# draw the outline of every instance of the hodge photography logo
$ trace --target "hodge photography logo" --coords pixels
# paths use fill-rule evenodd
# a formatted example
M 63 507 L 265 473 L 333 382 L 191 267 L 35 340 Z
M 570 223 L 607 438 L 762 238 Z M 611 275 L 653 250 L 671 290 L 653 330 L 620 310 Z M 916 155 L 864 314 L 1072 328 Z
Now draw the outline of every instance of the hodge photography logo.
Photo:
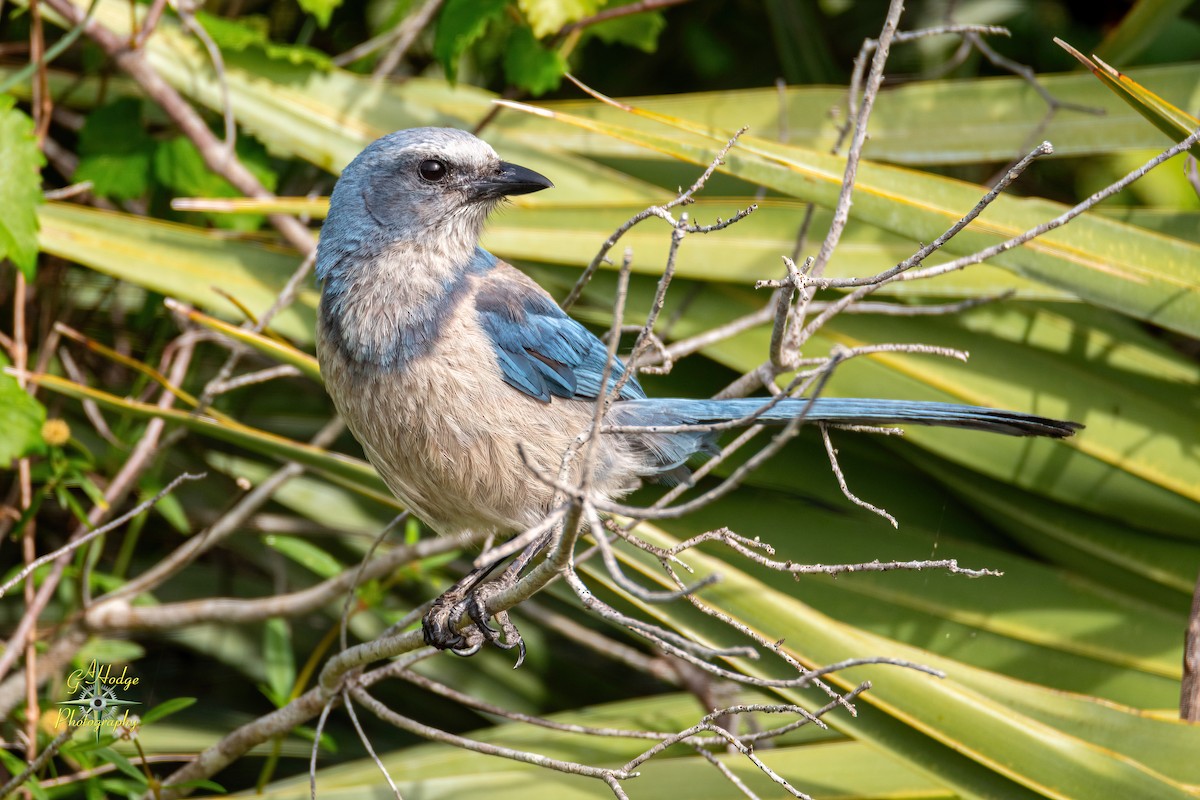
M 77 727 L 94 727 L 98 740 L 102 732 L 115 735 L 118 728 L 136 729 L 141 722 L 131 715 L 130 705 L 140 705 L 138 701 L 127 699 L 127 692 L 139 684 L 139 679 L 129 674 L 129 666 L 123 666 L 118 674 L 110 664 L 101 664 L 94 660 L 84 669 L 76 669 L 67 678 L 67 690 L 74 698 L 57 703 L 60 707 L 55 725 L 56 729 L 62 726 Z

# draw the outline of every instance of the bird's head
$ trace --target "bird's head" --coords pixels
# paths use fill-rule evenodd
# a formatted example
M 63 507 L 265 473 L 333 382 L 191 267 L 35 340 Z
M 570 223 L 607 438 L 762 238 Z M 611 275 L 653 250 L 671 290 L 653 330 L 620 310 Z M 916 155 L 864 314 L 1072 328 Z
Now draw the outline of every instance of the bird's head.
M 345 168 L 332 194 L 330 207 L 321 238 L 342 239 L 339 246 L 354 248 L 369 244 L 384 245 L 404 241 L 431 244 L 438 241 L 461 243 L 474 247 L 489 212 L 506 197 L 539 191 L 553 186 L 547 178 L 527 168 L 502 161 L 489 145 L 466 131 L 446 128 L 421 128 L 397 131 L 373 142 Z

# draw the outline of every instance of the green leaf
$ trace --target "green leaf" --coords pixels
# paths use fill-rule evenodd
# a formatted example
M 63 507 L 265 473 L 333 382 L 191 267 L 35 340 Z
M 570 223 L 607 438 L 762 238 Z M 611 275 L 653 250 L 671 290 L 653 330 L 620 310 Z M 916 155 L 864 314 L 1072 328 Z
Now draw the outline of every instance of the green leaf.
M 344 567 L 339 561 L 324 550 L 305 539 L 297 537 L 273 534 L 264 537 L 264 543 L 324 579 L 329 579 L 340 573 Z
M 874 687 L 858 699 L 856 720 L 830 714 L 824 720 L 843 732 L 888 751 L 933 774 L 963 795 L 1012 798 L 1055 797 L 1189 798 L 1193 794 L 1179 780 L 1163 775 L 1139 760 L 1138 745 L 1127 738 L 1146 718 L 1127 708 L 1107 721 L 1115 729 L 1099 733 L 1077 706 L 1070 717 L 1051 723 L 1013 708 L 1008 696 L 989 690 L 990 682 L 1006 681 L 1029 697 L 1028 706 L 1049 702 L 1059 693 L 969 666 L 859 630 L 818 612 L 789 595 L 790 579 L 770 588 L 734 563 L 691 550 L 686 557 L 695 580 L 718 571 L 722 579 L 695 598 L 698 604 L 731 616 L 771 639 L 783 639 L 783 648 L 804 665 L 830 664 L 849 659 L 885 655 L 932 666 L 948 673 L 942 680 L 911 670 L 876 665 L 850 668 L 828 676 L 829 682 L 844 689 L 870 679 Z M 640 610 L 703 642 L 727 642 L 728 628 L 685 604 L 649 605 L 637 602 Z M 1157 719 L 1153 723 L 1181 747 L 1196 747 L 1200 729 Z M 633 557 L 641 579 L 667 585 L 657 561 L 640 553 Z M 761 677 L 782 677 L 778 660 L 738 661 L 738 667 Z M 642 524 L 637 535 L 658 546 L 671 547 L 676 541 Z M 804 692 L 779 690 L 789 701 L 807 705 L 823 702 Z M 610 584 L 608 577 L 589 564 L 583 567 L 593 584 Z M 1079 705 L 1099 704 L 1085 699 Z
M 1022 78 L 916 81 L 881 91 L 871 118 L 870 136 L 863 153 L 870 160 L 912 165 L 1008 162 L 1016 153 L 1027 151 L 1033 136 L 1053 142 L 1056 157 L 1095 155 L 1162 147 L 1162 140 L 1137 112 L 1089 74 L 1074 72 L 1038 76 L 1039 82 L 1051 95 L 1103 111 L 1103 116 L 1064 110 L 1045 122 L 1045 103 Z M 782 93 L 774 87 L 619 99 L 621 103 L 668 116 L 707 121 L 728 128 L 747 126 L 758 137 L 778 139 L 827 153 L 836 141 L 839 117 L 830 112 L 846 107 L 846 89 L 829 86 L 792 86 Z M 553 141 L 557 147 L 589 156 L 647 158 L 647 152 L 623 141 L 581 131 L 566 131 L 549 120 L 501 114 L 494 130 L 528 137 L 531 142 Z M 1136 78 L 1184 108 L 1189 107 L 1200 88 L 1200 64 L 1189 63 L 1137 68 Z M 618 108 L 575 99 L 545 102 L 546 107 L 632 127 L 655 127 L 650 119 L 633 118 Z
M 107 638 L 91 638 L 79 651 L 75 657 L 75 664 L 87 664 L 93 661 L 108 664 L 120 664 L 131 663 L 145 656 L 145 649 L 138 643 L 126 640 Z
M 509 82 L 537 96 L 557 88 L 567 68 L 566 62 L 557 51 L 545 48 L 537 40 L 529 29 L 522 27 L 517 27 L 509 38 L 504 64 L 505 75 Z
M 159 720 L 195 704 L 197 698 L 189 697 L 179 697 L 167 700 L 144 713 L 141 717 L 143 725 L 158 721 Z
M 154 150 L 153 165 L 155 177 L 176 194 L 191 197 L 218 198 L 237 198 L 243 195 L 228 182 L 209 169 L 199 151 L 188 137 L 178 136 L 157 144 Z M 240 161 L 254 174 L 267 189 L 273 191 L 277 183 L 277 176 L 271 168 L 265 149 L 251 137 L 239 135 L 235 148 Z M 205 217 L 219 227 L 250 231 L 260 227 L 264 218 L 262 214 L 206 214 Z
M 76 398 L 93 400 L 102 407 L 141 417 L 160 418 L 180 424 L 187 428 L 262 454 L 286 460 L 293 460 L 326 474 L 332 479 L 339 479 L 387 502 L 386 488 L 371 466 L 364 461 L 299 442 L 242 424 L 200 416 L 176 409 L 163 409 L 156 405 L 129 400 L 48 374 L 40 374 L 30 378 L 50 391 Z
M 0 95 L 0 171 L 0 207 L 5 211 L 0 217 L 0 259 L 7 257 L 13 261 L 28 279 L 33 279 L 36 270 L 37 244 L 37 207 L 42 201 L 39 172 L 44 159 L 34 137 L 32 120 L 20 110 L 13 107 L 14 99 L 8 95 Z
M 144 130 L 141 119 L 141 101 L 133 98 L 123 98 L 98 108 L 89 114 L 79 135 L 80 162 L 73 179 L 77 181 L 92 181 L 94 194 L 121 200 L 142 197 L 148 191 L 151 175 L 151 161 L 156 141 Z
M 286 343 L 242 327 L 237 326 L 215 318 L 168 299 L 166 304 L 175 312 L 183 315 L 197 324 L 220 332 L 227 336 L 251 347 L 281 363 L 292 365 L 312 380 L 321 381 L 320 369 L 316 358 Z
M 517 0 L 518 5 L 532 28 L 532 33 L 539 39 L 558 32 L 564 25 L 577 21 L 593 14 L 604 4 L 602 0 Z
M 105 761 L 112 764 L 119 770 L 135 780 L 142 786 L 146 785 L 146 775 L 137 767 L 130 762 L 126 757 L 109 747 L 104 747 L 95 751 L 96 755 Z
M 46 411 L 42 404 L 28 394 L 11 375 L 0 374 L 0 470 L 9 468 L 13 460 L 46 452 L 46 445 L 42 435 L 42 427 L 46 418 Z
M 290 628 L 287 620 L 277 617 L 267 620 L 264 633 L 263 655 L 269 694 L 273 702 L 280 706 L 284 705 L 292 691 L 296 678 L 296 670 L 292 647 Z
M 258 315 L 270 307 L 282 286 L 301 261 L 296 253 L 255 242 L 231 240 L 227 235 L 204 229 L 63 203 L 47 203 L 41 210 L 41 244 L 46 251 L 167 296 L 179 298 L 240 321 L 244 314 L 215 290 L 219 288 Z M 311 286 L 302 288 L 295 303 L 280 313 L 272 323 L 272 330 L 305 341 L 312 341 L 317 296 Z
M 536 206 L 517 213 L 498 215 L 485 230 L 482 246 L 507 258 L 585 267 L 598 247 L 621 224 L 647 206 L 599 201 L 594 203 Z M 794 248 L 798 218 L 804 214 L 803 205 L 787 198 L 765 198 L 756 202 L 757 211 L 715 236 L 692 236 L 676 253 L 676 276 L 751 286 L 758 279 L 780 275 L 783 268 L 780 256 Z M 1013 292 L 1021 298 L 1072 301 L 1075 296 L 991 265 L 983 264 L 926 281 L 890 283 L 877 296 L 943 297 L 950 298 L 981 297 Z M 913 252 L 912 240 L 851 221 L 826 273 L 830 277 L 847 277 L 875 273 L 882 264 L 896 264 Z M 632 272 L 659 276 L 670 249 L 669 228 L 656 219 L 629 230 L 620 243 L 633 249 Z M 691 221 L 704 225 L 730 217 L 741 208 L 736 199 L 701 199 L 687 207 Z M 823 230 L 833 218 L 829 211 L 817 210 L 810 229 Z
M 634 47 L 648 53 L 654 52 L 657 48 L 659 36 L 666 26 L 666 19 L 660 12 L 650 11 L 617 17 L 592 25 L 585 29 L 586 35 L 595 37 L 608 44 L 618 43 Z
M 313 15 L 319 27 L 323 29 L 328 26 L 331 16 L 334 10 L 341 6 L 343 0 L 298 0 L 298 3 L 303 10 Z
M 1200 120 L 1167 101 L 1128 76 L 1118 71 L 1098 58 L 1094 62 L 1062 40 L 1055 38 L 1056 42 L 1089 69 L 1104 84 L 1173 141 L 1177 142 L 1188 137 L 1200 127 Z M 1200 157 L 1200 144 L 1195 144 L 1189 149 L 1193 156 Z
M 269 59 L 282 61 L 297 65 L 307 65 L 322 70 L 333 68 L 331 58 L 321 51 L 306 46 L 285 44 L 272 41 L 269 37 L 270 22 L 264 17 L 242 16 L 235 20 L 215 16 L 198 10 L 195 17 L 221 49 L 236 52 L 252 50 L 265 54 Z M 308 0 L 315 4 L 330 4 L 335 0 Z
M 433 49 L 434 55 L 443 68 L 448 79 L 452 82 L 456 79 L 458 62 L 463 53 L 473 44 L 483 36 L 492 20 L 502 15 L 508 4 L 508 0 L 448 0 L 439 14 Z
M 1067 225 L 993 258 L 991 262 L 1055 287 L 1067 289 L 1083 300 L 1192 336 L 1200 334 L 1200 246 L 1188 241 L 1163 237 L 1092 214 L 1082 214 Z M 864 161 L 860 165 L 851 212 L 852 218 L 926 242 L 941 234 L 987 191 L 982 187 L 915 170 Z M 726 158 L 722 170 L 748 181 L 830 208 L 837 202 L 845 160 L 828 154 L 744 135 Z M 705 126 L 632 108 L 630 118 L 652 118 L 675 129 L 654 132 L 598 122 L 579 116 L 506 102 L 508 106 L 629 141 L 698 165 L 706 165 L 729 136 Z M 1042 199 L 999 196 L 975 222 L 949 241 L 942 252 L 964 255 L 998 243 L 1056 217 L 1068 209 L 1061 204 Z

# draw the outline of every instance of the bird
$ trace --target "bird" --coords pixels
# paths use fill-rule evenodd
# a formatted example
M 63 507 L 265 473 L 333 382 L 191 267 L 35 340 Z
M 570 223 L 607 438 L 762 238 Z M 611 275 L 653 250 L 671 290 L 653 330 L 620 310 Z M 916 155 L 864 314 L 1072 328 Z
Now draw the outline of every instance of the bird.
M 489 214 L 508 198 L 554 188 L 551 181 L 536 171 L 502 160 L 491 146 L 465 130 L 426 127 L 396 131 L 372 142 L 342 172 L 332 191 L 316 254 L 315 273 L 321 285 L 316 348 L 323 379 L 336 408 L 367 457 L 396 497 L 439 535 L 474 533 L 503 536 L 529 529 L 547 518 L 556 489 L 543 476 L 557 475 L 565 452 L 592 424 L 598 395 L 624 381 L 605 413 L 604 424 L 620 431 L 601 435 L 592 457 L 591 495 L 615 501 L 648 480 L 671 484 L 687 480 L 689 458 L 714 450 L 714 424 L 736 421 L 782 425 L 794 420 L 855 425 L 913 424 L 947 426 L 1021 436 L 1069 437 L 1080 425 L 1019 412 L 945 403 L 881 399 L 785 398 L 763 409 L 766 398 L 706 399 L 650 398 L 619 358 L 610 362 L 606 345 L 582 324 L 566 314 L 549 293 L 527 275 L 478 245 Z M 446 618 L 428 622 L 424 636 L 430 644 L 460 653 L 465 642 Z

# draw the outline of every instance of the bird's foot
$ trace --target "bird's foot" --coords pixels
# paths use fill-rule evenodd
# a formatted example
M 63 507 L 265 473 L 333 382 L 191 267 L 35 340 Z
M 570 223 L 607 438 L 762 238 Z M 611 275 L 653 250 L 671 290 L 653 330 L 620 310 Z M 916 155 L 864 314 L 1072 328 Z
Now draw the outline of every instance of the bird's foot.
M 551 537 L 547 532 L 527 545 L 496 579 L 486 583 L 482 582 L 499 562 L 495 562 L 475 569 L 449 590 L 436 599 L 421 622 L 425 644 L 463 656 L 475 655 L 486 642 L 505 650 L 518 649 L 518 657 L 514 669 L 523 663 L 526 653 L 526 648 L 522 637 L 505 609 L 493 615 L 502 630 L 498 631 L 489 624 L 488 604 L 490 600 L 515 585 L 519 581 L 522 570 L 542 551 Z M 473 623 L 460 629 L 464 615 Z
M 526 648 L 522 637 L 506 610 L 498 612 L 494 615 L 496 622 L 500 624 L 501 631 L 497 631 L 488 624 L 487 613 L 488 600 L 508 588 L 514 583 L 517 576 L 506 572 L 497 579 L 482 585 L 468 595 L 466 599 L 466 613 L 475 624 L 475 628 L 487 642 L 503 650 L 518 649 L 518 657 L 513 668 L 521 667 L 526 654 Z
M 466 657 L 474 654 L 480 650 L 485 639 L 483 634 L 474 627 L 468 627 L 460 632 L 458 624 L 466 612 L 466 597 L 469 593 L 468 589 L 459 584 L 437 597 L 422 619 L 422 632 L 425 643 L 440 650 L 448 650 L 457 655 Z
M 489 600 L 512 584 L 505 574 L 495 580 L 472 588 L 459 584 L 444 593 L 436 599 L 422 620 L 422 633 L 426 644 L 464 657 L 474 655 L 486 642 L 504 650 L 518 649 L 518 658 L 513 668 L 519 667 L 524 661 L 526 650 L 522 637 L 505 610 L 493 615 L 502 630 L 498 631 L 489 624 L 487 606 Z M 473 624 L 460 629 L 461 621 L 465 615 Z

